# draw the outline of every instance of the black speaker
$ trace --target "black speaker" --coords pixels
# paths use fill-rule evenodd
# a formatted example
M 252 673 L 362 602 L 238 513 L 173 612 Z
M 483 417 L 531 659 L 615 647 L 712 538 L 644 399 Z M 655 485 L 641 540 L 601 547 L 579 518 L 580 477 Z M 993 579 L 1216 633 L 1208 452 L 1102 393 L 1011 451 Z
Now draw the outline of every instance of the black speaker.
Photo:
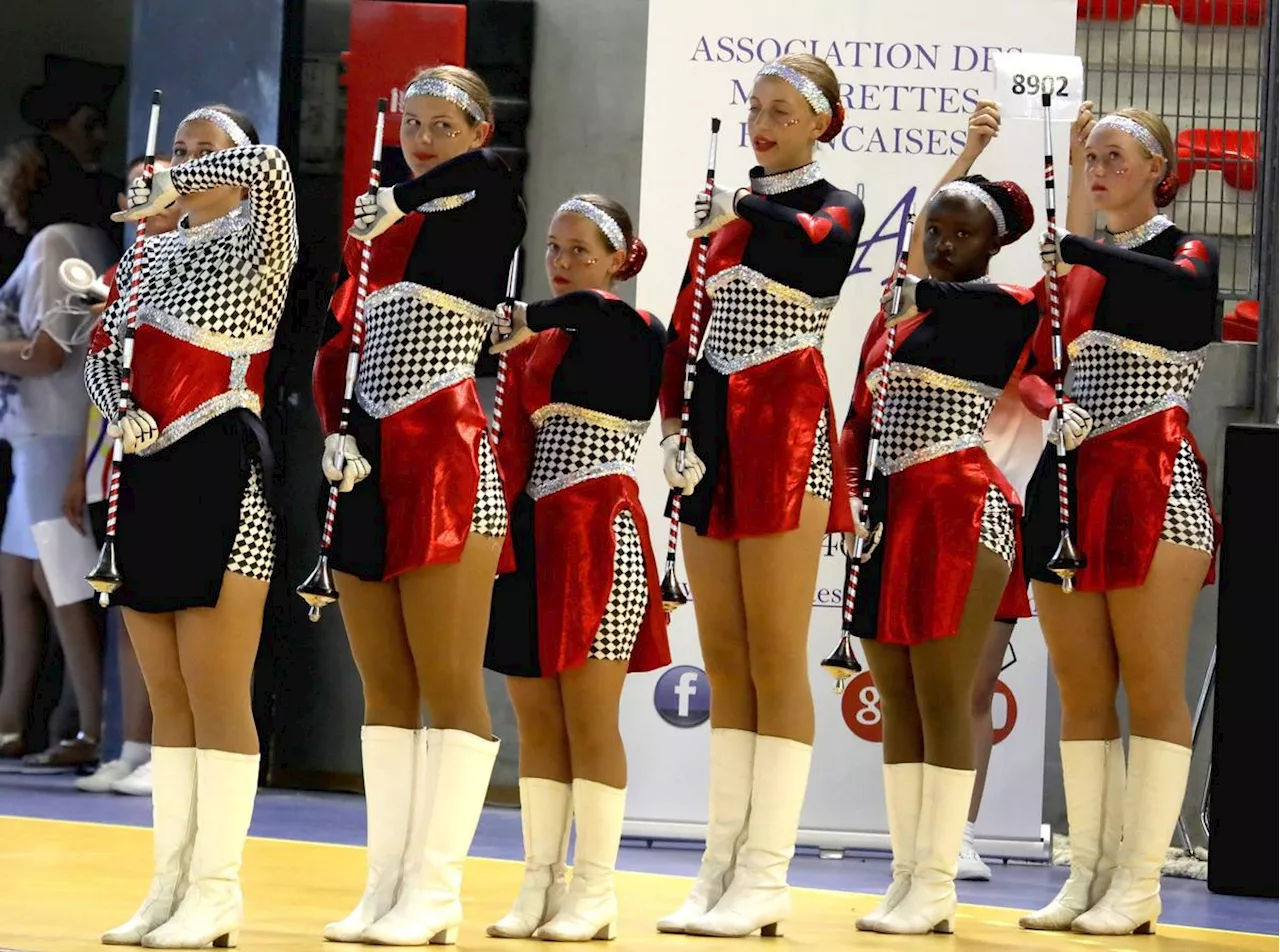
M 1240 423 L 1227 429 L 1222 516 L 1224 535 L 1220 554 L 1217 653 L 1210 791 L 1208 890 L 1220 894 L 1277 898 L 1277 870 L 1270 850 L 1280 833 L 1276 806 L 1280 789 L 1277 779 L 1277 713 L 1270 708 L 1276 697 L 1277 639 L 1278 618 L 1276 581 L 1279 570 L 1277 524 L 1280 519 L 1277 426 Z

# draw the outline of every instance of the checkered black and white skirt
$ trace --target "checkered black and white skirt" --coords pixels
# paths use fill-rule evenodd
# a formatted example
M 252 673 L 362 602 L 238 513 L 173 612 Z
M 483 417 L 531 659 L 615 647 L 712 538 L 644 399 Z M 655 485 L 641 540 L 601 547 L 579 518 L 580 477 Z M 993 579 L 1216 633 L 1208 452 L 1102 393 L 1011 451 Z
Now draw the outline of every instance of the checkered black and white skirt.
M 1195 456 L 1188 442 L 1184 440 L 1176 457 L 1161 539 L 1211 554 L 1214 549 L 1215 533 L 1209 500 Z
M 613 521 L 614 549 L 613 582 L 601 623 L 588 654 L 589 658 L 608 661 L 629 661 L 645 616 L 649 597 L 643 550 L 637 528 L 630 512 L 622 510 Z

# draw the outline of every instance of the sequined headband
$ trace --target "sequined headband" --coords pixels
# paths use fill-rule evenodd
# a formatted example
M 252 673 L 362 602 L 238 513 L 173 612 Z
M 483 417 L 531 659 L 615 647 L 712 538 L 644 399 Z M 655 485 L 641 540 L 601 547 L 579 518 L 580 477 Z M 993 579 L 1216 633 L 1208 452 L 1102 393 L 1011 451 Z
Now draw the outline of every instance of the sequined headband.
M 1145 148 L 1148 153 L 1155 157 L 1166 158 L 1164 151 L 1155 135 L 1142 124 L 1126 116 L 1110 115 L 1097 122 L 1095 128 L 1115 128 L 1129 135 Z
M 486 114 L 469 94 L 458 86 L 437 77 L 429 77 L 413 81 L 405 92 L 405 100 L 417 96 L 427 96 L 444 99 L 454 104 L 464 111 L 476 122 L 483 122 L 487 120 Z
M 229 116 L 220 110 L 208 107 L 204 107 L 195 110 L 186 116 L 181 124 L 192 121 L 207 121 L 219 127 L 231 140 L 238 147 L 247 147 L 253 144 L 244 130 Z
M 579 199 L 571 199 L 562 204 L 557 211 L 557 216 L 566 213 L 576 214 L 586 218 L 594 223 L 602 232 L 611 246 L 612 251 L 622 250 L 627 246 L 622 229 L 614 219 L 605 212 L 593 204 Z
M 1002 238 L 1008 233 L 1004 214 L 999 205 L 987 191 L 972 182 L 957 181 L 949 183 L 938 190 L 935 196 L 952 195 L 960 196 L 974 199 L 984 205 L 991 214 L 995 222 L 997 231 L 997 237 Z
M 791 67 L 775 62 L 767 65 L 758 72 L 757 79 L 767 76 L 777 77 L 793 86 L 806 100 L 816 114 L 832 114 L 832 108 L 825 94 L 815 82 Z

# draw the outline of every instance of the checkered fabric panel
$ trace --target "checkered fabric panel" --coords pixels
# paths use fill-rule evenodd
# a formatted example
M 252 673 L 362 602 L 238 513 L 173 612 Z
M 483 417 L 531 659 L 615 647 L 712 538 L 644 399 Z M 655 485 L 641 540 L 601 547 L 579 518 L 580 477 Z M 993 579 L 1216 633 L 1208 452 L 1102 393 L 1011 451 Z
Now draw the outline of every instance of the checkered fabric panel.
M 891 372 L 886 402 L 880 453 L 886 464 L 898 461 L 936 445 L 950 443 L 965 437 L 982 435 L 995 402 L 981 395 L 943 388 L 924 380 Z
M 715 292 L 706 344 L 707 349 L 726 358 L 744 357 L 783 341 L 806 335 L 823 335 L 831 312 L 814 310 L 781 298 L 745 280 L 733 280 L 722 285 Z
M 529 483 L 533 486 L 548 487 L 570 480 L 575 474 L 611 463 L 634 464 L 643 434 L 624 432 L 607 428 L 577 416 L 550 416 L 539 427 L 536 434 L 534 457 Z
M 1209 501 L 1198 464 L 1188 442 L 1184 440 L 1176 459 L 1161 539 L 1205 552 L 1212 553 L 1214 544 L 1214 529 Z
M 267 505 L 264 492 L 261 464 L 255 461 L 241 501 L 239 526 L 227 565 L 229 571 L 264 581 L 270 581 L 275 559 L 276 529 L 276 518 Z
M 645 616 L 648 600 L 648 591 L 643 549 L 635 523 L 630 513 L 624 510 L 616 516 L 612 526 L 615 540 L 613 582 L 600 627 L 593 641 L 588 658 L 610 661 L 629 661 Z
M 805 492 L 818 498 L 829 501 L 833 493 L 833 463 L 829 438 L 829 425 L 825 407 L 819 417 L 810 469 L 806 483 Z
M 1203 360 L 1173 363 L 1119 348 L 1105 337 L 1095 337 L 1080 345 L 1071 363 L 1072 376 L 1070 397 L 1091 414 L 1095 431 L 1142 416 L 1144 410 L 1175 395 L 1188 401 L 1204 366 Z
M 486 438 L 481 440 L 479 451 L 480 478 L 470 531 L 483 535 L 500 538 L 504 537 L 508 530 L 508 514 L 502 485 L 491 442 Z
M 988 487 L 981 519 L 979 542 L 998 556 L 1011 566 L 1016 555 L 1016 544 L 1013 508 L 998 487 L 993 484 Z

